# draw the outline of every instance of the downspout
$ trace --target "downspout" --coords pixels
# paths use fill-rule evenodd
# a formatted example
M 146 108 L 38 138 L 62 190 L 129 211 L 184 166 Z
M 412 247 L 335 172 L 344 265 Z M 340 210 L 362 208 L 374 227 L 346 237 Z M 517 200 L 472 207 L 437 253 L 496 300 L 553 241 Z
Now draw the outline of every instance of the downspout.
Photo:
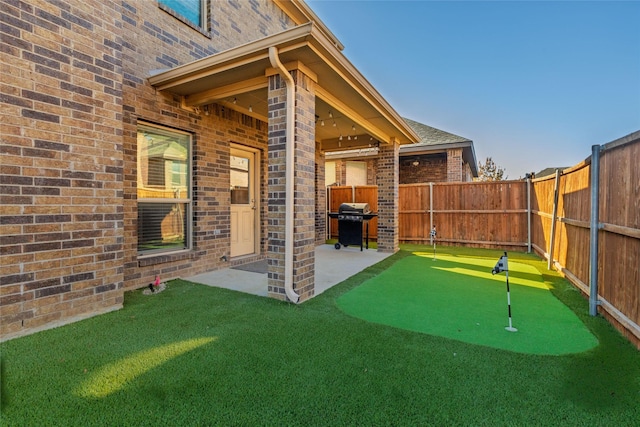
M 300 296 L 293 290 L 293 271 L 294 227 L 294 157 L 295 135 L 294 131 L 295 125 L 295 82 L 289 73 L 280 61 L 276 47 L 272 46 L 269 49 L 269 57 L 272 67 L 278 70 L 279 74 L 286 82 L 286 136 L 285 147 L 286 155 L 285 188 L 285 273 L 284 283 L 286 296 L 294 303 L 298 303 Z

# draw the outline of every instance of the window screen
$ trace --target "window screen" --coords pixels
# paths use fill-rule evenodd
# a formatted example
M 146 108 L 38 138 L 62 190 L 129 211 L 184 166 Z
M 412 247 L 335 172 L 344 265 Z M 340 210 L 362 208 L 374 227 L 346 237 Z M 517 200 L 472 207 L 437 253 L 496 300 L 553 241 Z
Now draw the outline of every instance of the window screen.
M 190 214 L 191 206 L 189 183 L 191 137 L 188 134 L 140 124 L 138 129 L 137 142 L 137 190 L 138 212 L 138 253 L 142 254 L 187 249 L 189 245 Z

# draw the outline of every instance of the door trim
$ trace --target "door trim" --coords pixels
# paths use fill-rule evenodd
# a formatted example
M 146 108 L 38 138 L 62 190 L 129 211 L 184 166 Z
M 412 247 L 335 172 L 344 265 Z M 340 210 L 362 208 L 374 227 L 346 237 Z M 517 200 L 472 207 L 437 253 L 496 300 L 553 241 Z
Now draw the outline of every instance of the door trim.
M 262 214 L 261 207 L 261 150 L 256 148 L 235 143 L 230 143 L 229 150 L 230 156 L 233 149 L 246 152 L 253 154 L 255 164 L 251 171 L 253 175 L 250 177 L 254 190 L 255 207 L 254 224 L 254 249 L 253 253 L 242 255 L 238 255 L 237 258 L 259 255 L 261 251 L 260 243 L 261 239 L 261 226 L 260 228 Z M 229 206 L 230 209 L 231 204 Z

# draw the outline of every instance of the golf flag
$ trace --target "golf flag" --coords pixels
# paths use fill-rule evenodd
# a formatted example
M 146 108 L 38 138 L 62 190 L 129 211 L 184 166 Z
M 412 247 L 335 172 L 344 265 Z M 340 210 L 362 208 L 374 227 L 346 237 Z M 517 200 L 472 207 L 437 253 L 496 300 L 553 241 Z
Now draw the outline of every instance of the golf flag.
M 507 252 L 504 252 L 504 255 L 500 257 L 500 258 L 495 266 L 492 271 L 492 275 L 503 272 L 503 270 L 506 274 L 507 303 L 508 305 L 508 314 L 509 326 L 505 328 L 508 331 L 513 332 L 517 332 L 517 329 L 513 327 L 512 322 L 511 310 L 510 297 L 509 278 L 508 261 Z
M 508 272 L 508 258 L 506 253 L 506 251 L 502 257 L 500 258 L 492 271 L 493 275 L 506 271 Z

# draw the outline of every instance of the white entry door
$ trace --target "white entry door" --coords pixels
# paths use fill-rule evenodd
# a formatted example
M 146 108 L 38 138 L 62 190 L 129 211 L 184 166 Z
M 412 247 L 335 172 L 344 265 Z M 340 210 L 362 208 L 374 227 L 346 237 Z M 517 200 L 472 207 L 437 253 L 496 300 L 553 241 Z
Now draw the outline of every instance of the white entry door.
M 231 147 L 230 166 L 231 213 L 230 233 L 231 231 L 230 257 L 252 254 L 256 252 L 256 214 L 259 210 L 256 198 L 258 153 L 249 150 Z

